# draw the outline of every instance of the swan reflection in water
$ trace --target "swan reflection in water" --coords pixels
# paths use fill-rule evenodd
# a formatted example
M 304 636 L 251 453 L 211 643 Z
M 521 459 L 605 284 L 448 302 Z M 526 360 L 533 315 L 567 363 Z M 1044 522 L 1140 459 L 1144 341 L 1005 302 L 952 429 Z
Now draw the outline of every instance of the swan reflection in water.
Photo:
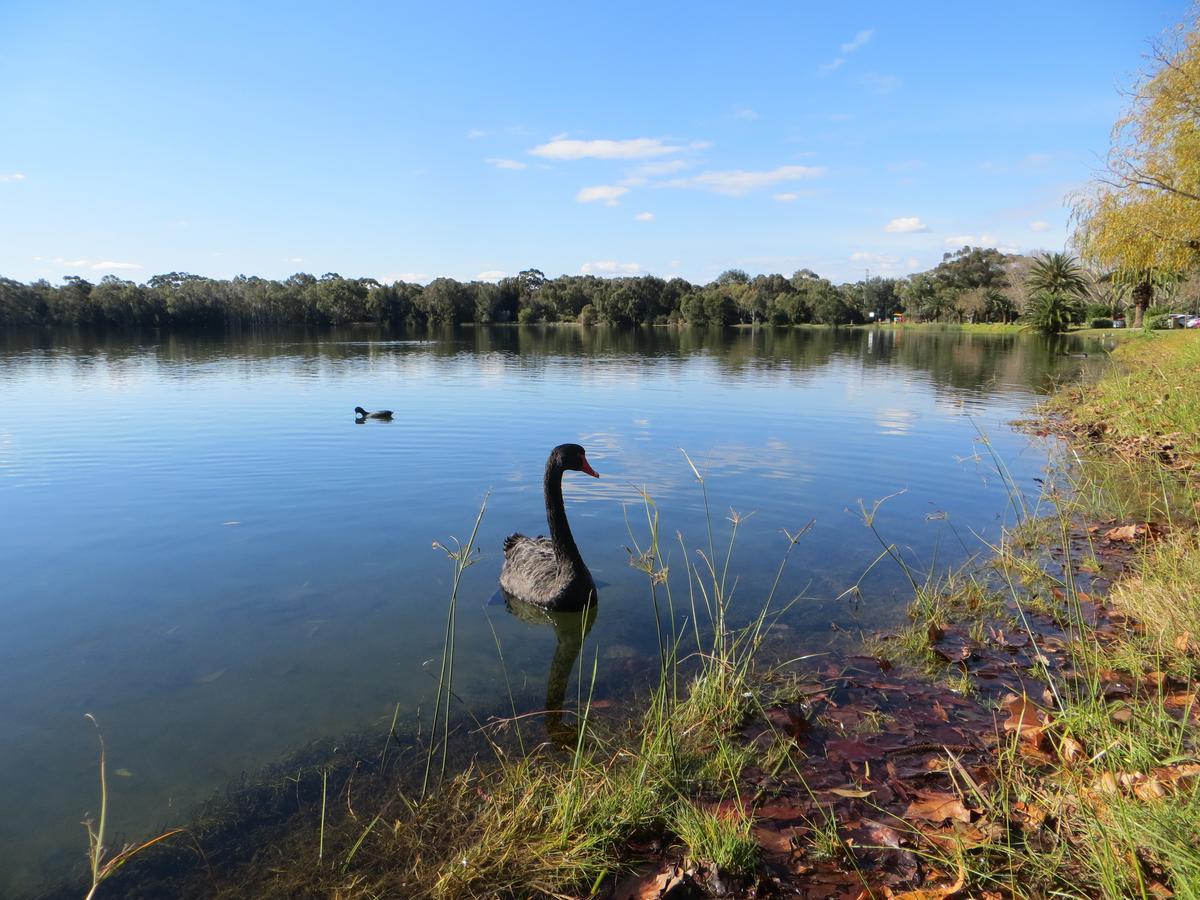
M 574 748 L 578 735 L 578 717 L 573 711 L 568 718 L 564 702 L 570 675 L 579 656 L 584 642 L 596 619 L 598 604 L 594 602 L 581 611 L 552 611 L 523 602 L 502 591 L 506 609 L 519 620 L 537 625 L 550 625 L 555 631 L 556 645 L 548 673 L 545 704 L 545 725 L 550 740 L 561 749 L 570 750 Z

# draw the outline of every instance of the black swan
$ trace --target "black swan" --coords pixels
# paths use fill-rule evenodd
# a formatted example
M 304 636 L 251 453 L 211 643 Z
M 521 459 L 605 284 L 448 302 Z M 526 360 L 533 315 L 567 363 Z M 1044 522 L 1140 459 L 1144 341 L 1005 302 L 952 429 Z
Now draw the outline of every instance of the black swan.
M 500 586 L 507 596 L 549 610 L 580 610 L 589 605 L 595 597 L 595 585 L 574 541 L 566 516 L 561 485 L 564 470 L 581 471 L 598 479 L 599 475 L 588 463 L 584 448 L 575 444 L 563 444 L 553 449 L 546 464 L 544 480 L 544 494 L 550 538 L 540 537 L 533 539 L 519 533 L 510 535 L 503 542 L 505 559 L 500 576 Z
M 369 412 L 360 406 L 354 409 L 357 418 L 364 419 L 369 419 L 392 420 L 394 413 L 390 410 L 382 410 Z

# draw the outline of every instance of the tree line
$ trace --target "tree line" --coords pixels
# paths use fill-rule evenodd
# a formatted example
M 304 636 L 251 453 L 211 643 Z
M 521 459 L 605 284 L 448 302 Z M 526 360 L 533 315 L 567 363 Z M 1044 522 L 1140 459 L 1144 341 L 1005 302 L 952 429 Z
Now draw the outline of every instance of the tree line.
M 539 270 L 529 269 L 495 283 L 438 278 L 425 285 L 400 281 L 385 285 L 373 279 L 299 273 L 282 280 L 245 276 L 217 279 L 176 272 L 154 276 L 142 284 L 109 275 L 94 284 L 79 276 L 69 276 L 58 286 L 43 280 L 27 283 L 0 277 L 0 327 L 246 327 L 364 323 L 401 328 L 467 324 L 567 322 L 631 325 L 646 324 L 731 325 L 858 324 L 889 319 L 901 312 L 911 320 L 956 322 L 1014 322 L 1027 310 L 1035 293 L 1029 283 L 1039 259 L 1002 253 L 994 248 L 966 247 L 946 255 L 936 268 L 901 279 L 877 277 L 837 285 L 805 268 L 790 275 L 751 275 L 734 268 L 701 286 L 681 278 L 568 276 L 549 279 Z M 1089 298 L 1101 300 L 1100 312 L 1114 313 L 1120 298 L 1103 296 L 1103 280 L 1090 279 Z M 1074 318 L 1081 319 L 1087 312 L 1079 305 Z

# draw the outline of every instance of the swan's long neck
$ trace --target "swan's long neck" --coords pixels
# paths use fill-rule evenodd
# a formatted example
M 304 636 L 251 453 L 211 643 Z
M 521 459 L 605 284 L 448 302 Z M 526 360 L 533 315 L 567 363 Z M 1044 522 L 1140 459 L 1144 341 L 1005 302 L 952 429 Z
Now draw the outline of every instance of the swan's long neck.
M 553 458 L 547 462 L 544 481 L 544 489 L 547 518 L 551 538 L 558 560 L 582 565 L 582 558 L 575 542 L 567 519 L 562 492 L 563 467 Z

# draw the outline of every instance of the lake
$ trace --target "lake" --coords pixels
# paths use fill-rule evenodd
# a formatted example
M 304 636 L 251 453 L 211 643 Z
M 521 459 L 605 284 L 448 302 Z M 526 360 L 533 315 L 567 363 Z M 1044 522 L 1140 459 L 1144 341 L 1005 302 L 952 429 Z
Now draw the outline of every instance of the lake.
M 388 339 L 368 330 L 233 336 L 0 335 L 0 614 L 4 684 L 0 704 L 0 895 L 23 891 L 82 865 L 87 839 L 80 819 L 97 809 L 95 714 L 107 739 L 112 827 L 132 838 L 179 819 L 211 792 L 315 739 L 387 728 L 395 709 L 409 727 L 433 698 L 452 568 L 434 543 L 466 538 L 486 495 L 478 563 L 467 570 L 459 600 L 456 689 L 477 714 L 508 708 L 495 640 L 499 639 L 520 712 L 543 707 L 555 631 L 493 602 L 505 534 L 546 531 L 540 483 L 547 454 L 559 442 L 583 443 L 600 480 L 567 473 L 564 492 L 575 536 L 601 590 L 589 642 L 599 654 L 598 694 L 615 693 L 657 646 L 646 576 L 629 566 L 631 537 L 646 538 L 641 488 L 652 496 L 671 544 L 679 531 L 690 549 L 706 546 L 704 496 L 681 447 L 704 475 L 717 539 L 728 536 L 730 509 L 742 515 L 730 570 L 738 579 L 735 607 L 757 612 L 793 531 L 816 520 L 790 560 L 779 595 L 801 597 L 783 622 L 799 651 L 849 650 L 859 633 L 897 625 L 911 593 L 896 566 L 877 566 L 862 580 L 860 597 L 843 596 L 880 553 L 857 508 L 889 495 L 876 526 L 917 565 L 955 565 L 1014 520 L 1009 491 L 979 439 L 985 434 L 1021 489 L 1035 495 L 1050 448 L 1010 427 L 1053 385 L 1095 361 L 1097 346 L 1035 337 L 910 329 L 693 331 L 512 327 Z M 355 424 L 354 406 L 395 409 L 395 421 Z M 685 553 L 676 545 L 668 561 L 681 570 Z

